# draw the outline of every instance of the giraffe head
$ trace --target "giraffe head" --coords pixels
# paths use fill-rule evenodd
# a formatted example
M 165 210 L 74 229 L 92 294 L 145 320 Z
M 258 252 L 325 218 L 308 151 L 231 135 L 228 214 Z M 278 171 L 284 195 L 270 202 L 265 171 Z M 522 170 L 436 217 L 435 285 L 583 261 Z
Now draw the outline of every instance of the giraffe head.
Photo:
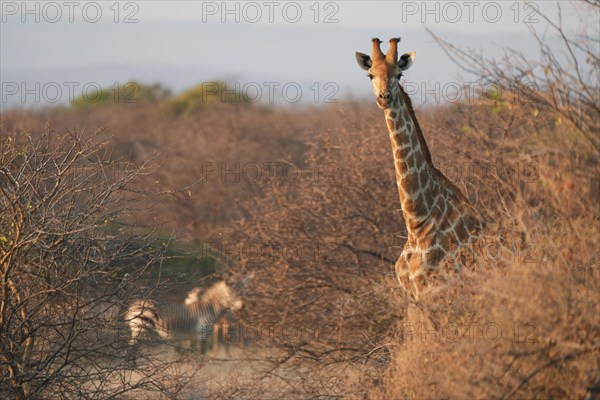
M 398 59 L 397 43 L 401 40 L 397 38 L 390 39 L 390 48 L 385 56 L 380 49 L 381 42 L 377 37 L 372 40 L 372 57 L 360 52 L 356 52 L 356 58 L 358 63 L 361 68 L 367 71 L 372 83 L 377 105 L 382 109 L 388 109 L 400 95 L 399 82 L 402 73 L 410 67 L 415 59 L 416 53 L 412 51 L 403 55 Z

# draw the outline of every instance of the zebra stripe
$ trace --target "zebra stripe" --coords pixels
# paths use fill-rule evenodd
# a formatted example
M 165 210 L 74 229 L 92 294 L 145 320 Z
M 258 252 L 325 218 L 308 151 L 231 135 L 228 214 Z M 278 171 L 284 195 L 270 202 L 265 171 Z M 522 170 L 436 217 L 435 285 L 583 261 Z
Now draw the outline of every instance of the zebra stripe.
M 236 311 L 242 308 L 243 302 L 231 290 L 225 282 L 220 282 L 203 291 L 195 289 L 194 302 L 188 302 L 187 298 L 185 304 L 164 304 L 158 305 L 151 300 L 138 300 L 132 303 L 127 312 L 125 318 L 129 325 L 131 332 L 130 344 L 135 344 L 139 335 L 147 331 L 155 331 L 162 338 L 168 340 L 176 340 L 199 337 L 201 344 L 205 344 L 208 333 L 212 331 L 214 323 L 229 310 Z
M 239 334 L 235 329 L 232 323 L 233 317 L 228 311 L 226 313 L 216 320 L 217 321 L 213 324 L 212 335 L 212 349 L 215 354 L 218 353 L 220 345 L 223 344 L 226 351 L 229 352 L 229 343 L 230 345 L 233 336 L 235 341 L 239 340 Z M 190 305 L 200 301 L 202 289 L 197 287 L 190 290 L 185 300 L 185 305 Z

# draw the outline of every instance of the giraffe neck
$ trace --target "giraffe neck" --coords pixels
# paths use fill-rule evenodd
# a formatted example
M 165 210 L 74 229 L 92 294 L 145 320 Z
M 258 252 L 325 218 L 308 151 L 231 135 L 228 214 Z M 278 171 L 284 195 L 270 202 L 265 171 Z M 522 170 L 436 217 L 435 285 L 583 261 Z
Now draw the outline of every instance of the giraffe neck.
M 400 92 L 394 101 L 391 107 L 385 110 L 386 123 L 389 131 L 395 163 L 396 178 L 403 214 L 408 232 L 409 238 L 418 236 L 419 232 L 426 227 L 433 207 L 438 199 L 437 193 L 439 189 L 439 180 L 432 162 L 430 153 L 417 121 L 409 97 L 399 85 Z

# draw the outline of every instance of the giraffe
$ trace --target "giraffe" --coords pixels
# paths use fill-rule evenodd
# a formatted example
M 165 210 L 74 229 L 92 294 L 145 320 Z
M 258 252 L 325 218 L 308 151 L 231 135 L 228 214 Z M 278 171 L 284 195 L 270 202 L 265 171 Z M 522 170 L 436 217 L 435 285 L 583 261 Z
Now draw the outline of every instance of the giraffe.
M 380 49 L 381 41 L 375 37 L 372 41 L 372 57 L 356 51 L 356 58 L 360 67 L 368 72 L 376 99 L 377 106 L 383 110 L 391 141 L 398 191 L 408 236 L 402 252 L 395 265 L 395 272 L 401 286 L 411 294 L 415 300 L 440 284 L 458 275 L 463 266 L 465 256 L 469 254 L 482 231 L 483 225 L 481 217 L 458 187 L 434 166 L 430 152 L 417 119 L 409 97 L 400 84 L 402 73 L 412 65 L 416 55 L 413 51 L 398 57 L 397 45 L 400 38 L 390 38 L 390 48 L 385 56 Z

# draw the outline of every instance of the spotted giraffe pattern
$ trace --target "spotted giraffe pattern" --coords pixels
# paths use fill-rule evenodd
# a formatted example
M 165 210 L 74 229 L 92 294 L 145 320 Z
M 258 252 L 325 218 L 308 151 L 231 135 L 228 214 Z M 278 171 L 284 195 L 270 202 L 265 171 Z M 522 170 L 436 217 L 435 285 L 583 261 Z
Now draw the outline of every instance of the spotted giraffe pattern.
M 421 129 L 416 118 L 410 99 L 399 83 L 402 72 L 410 67 L 415 56 L 414 52 L 405 54 L 398 61 L 397 52 L 398 38 L 390 39 L 390 49 L 385 57 L 381 51 L 379 39 L 373 39 L 372 59 L 365 54 L 357 53 L 357 60 L 360 66 L 369 72 L 378 106 L 384 110 L 386 124 L 389 132 L 394 159 L 397 185 L 408 237 L 401 254 L 395 265 L 395 271 L 401 286 L 410 292 L 415 298 L 457 276 L 472 255 L 483 228 L 482 218 L 458 187 L 433 165 L 430 153 Z

